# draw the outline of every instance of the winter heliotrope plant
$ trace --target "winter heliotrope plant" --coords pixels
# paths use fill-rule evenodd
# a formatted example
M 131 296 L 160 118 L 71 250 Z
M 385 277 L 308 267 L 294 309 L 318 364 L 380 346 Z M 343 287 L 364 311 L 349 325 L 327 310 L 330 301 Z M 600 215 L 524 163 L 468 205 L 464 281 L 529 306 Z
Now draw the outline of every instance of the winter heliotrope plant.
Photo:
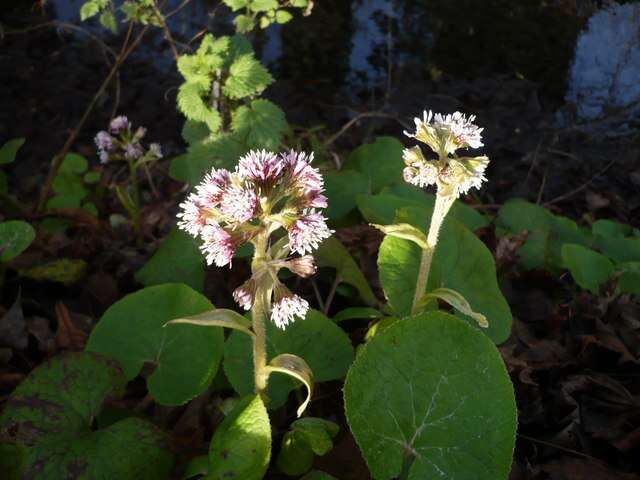
M 302 380 L 311 392 L 311 373 L 304 360 L 289 354 L 280 355 L 266 365 L 266 340 L 265 321 L 268 317 L 276 326 L 283 329 L 297 318 L 304 318 L 309 307 L 306 300 L 290 291 L 278 278 L 278 272 L 284 268 L 301 277 L 307 277 L 315 273 L 316 268 L 312 252 L 332 233 L 320 211 L 327 206 L 322 177 L 317 169 L 311 166 L 313 155 L 295 152 L 277 154 L 263 150 L 251 151 L 240 159 L 234 172 L 213 168 L 180 207 L 178 226 L 199 240 L 207 263 L 220 267 L 231 266 L 235 251 L 247 242 L 254 247 L 251 277 L 233 292 L 234 299 L 242 308 L 253 312 L 251 329 L 237 313 L 226 310 L 218 310 L 189 319 L 180 319 L 179 322 L 227 326 L 252 335 L 256 391 L 264 398 L 268 377 L 272 371 L 281 371 Z

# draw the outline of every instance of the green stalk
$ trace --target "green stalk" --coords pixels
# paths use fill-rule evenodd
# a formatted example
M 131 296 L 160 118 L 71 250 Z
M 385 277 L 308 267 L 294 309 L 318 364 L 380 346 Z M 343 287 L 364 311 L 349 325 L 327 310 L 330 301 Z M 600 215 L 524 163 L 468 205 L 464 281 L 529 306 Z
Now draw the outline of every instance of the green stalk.
M 419 301 L 425 292 L 433 256 L 438 240 L 439 232 L 446 216 L 456 198 L 454 194 L 446 195 L 442 195 L 438 193 L 436 196 L 436 200 L 427 236 L 427 240 L 428 248 L 423 249 L 421 259 L 412 306 L 411 313 L 414 314 L 418 313 Z
M 266 337 L 266 329 L 265 320 L 267 313 L 271 291 L 270 287 L 266 283 L 262 278 L 257 283 L 254 302 L 251 310 L 252 316 L 253 331 L 255 335 L 253 338 L 253 357 L 255 390 L 265 402 L 268 377 L 268 373 L 265 368 L 267 364 Z M 257 238 L 253 242 L 255 250 L 254 256 L 252 262 L 252 274 L 256 274 L 266 260 L 266 254 L 267 238 L 262 235 Z
M 130 159 L 128 162 L 129 168 L 130 182 L 133 193 L 133 208 L 131 212 L 133 222 L 136 235 L 136 239 L 138 246 L 142 246 L 141 218 L 140 217 L 140 192 L 137 177 L 137 169 L 135 159 Z

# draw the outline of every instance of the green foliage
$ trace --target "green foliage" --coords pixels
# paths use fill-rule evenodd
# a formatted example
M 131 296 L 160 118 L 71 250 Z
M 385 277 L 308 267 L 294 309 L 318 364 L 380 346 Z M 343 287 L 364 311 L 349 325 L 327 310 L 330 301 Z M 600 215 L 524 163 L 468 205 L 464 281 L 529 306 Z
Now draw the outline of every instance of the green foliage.
M 313 465 L 314 455 L 322 456 L 329 452 L 333 447 L 332 439 L 339 433 L 339 426 L 335 423 L 318 418 L 307 417 L 295 421 L 291 424 L 290 429 L 283 437 L 281 449 L 277 459 L 277 468 L 288 476 L 300 476 L 310 470 Z
M 22 478 L 67 478 L 71 472 L 78 478 L 134 478 L 154 480 L 168 478 L 174 460 L 166 447 L 167 443 L 164 434 L 151 423 L 137 418 L 125 418 L 105 428 L 93 431 L 91 424 L 100 411 L 106 398 L 118 398 L 124 394 L 126 379 L 116 363 L 99 355 L 87 353 L 75 353 L 57 357 L 33 370 L 27 379 L 19 385 L 8 400 L 0 420 L 0 431 L 3 437 L 22 449 L 22 459 L 6 448 L 0 449 L 0 456 L 8 454 L 13 457 L 0 459 L 0 465 L 21 463 Z
M 337 480 L 336 478 L 324 472 L 316 470 L 314 470 L 301 477 L 301 480 Z
M 368 188 L 367 193 L 377 193 L 384 187 L 403 182 L 402 172 L 404 167 L 404 163 L 402 158 L 404 146 L 396 139 L 392 137 L 378 137 L 374 143 L 362 145 L 354 150 L 349 156 L 342 167 L 346 170 L 354 170 L 359 172 L 365 177 Z
M 349 170 L 344 170 L 340 171 L 330 171 L 324 174 L 325 187 L 326 189 L 325 194 L 328 199 L 328 207 L 325 211 L 328 218 L 333 219 L 337 219 L 343 217 L 350 212 L 356 207 L 356 199 L 359 195 L 368 193 L 368 185 L 366 177 L 357 171 Z
M 174 159 L 170 168 L 170 175 L 176 179 L 193 183 L 199 180 L 209 168 L 230 166 L 236 162 L 238 157 L 253 148 L 278 149 L 286 126 L 285 116 L 281 109 L 271 102 L 257 98 L 274 79 L 255 57 L 253 50 L 247 39 L 239 35 L 215 38 L 207 33 L 194 54 L 179 56 L 178 68 L 185 80 L 178 92 L 178 107 L 188 120 L 182 134 L 190 144 L 187 153 Z
M 60 283 L 67 286 L 74 285 L 84 278 L 87 268 L 87 263 L 82 259 L 76 259 L 62 258 L 46 262 L 43 264 L 19 270 L 18 272 L 20 276 L 32 279 L 38 281 L 44 281 Z
M 403 470 L 409 479 L 445 478 L 471 478 L 479 480 L 506 480 L 509 473 L 516 433 L 516 409 L 513 389 L 499 352 L 487 338 L 456 318 L 442 312 L 431 312 L 397 322 L 375 337 L 366 345 L 350 369 L 345 385 L 345 408 L 350 427 L 374 478 L 381 480 L 396 478 Z
M 384 315 L 376 309 L 365 307 L 351 307 L 343 310 L 339 312 L 333 316 L 333 320 L 337 323 L 348 320 L 353 319 L 374 319 L 382 317 Z
M 375 296 L 368 283 L 364 275 L 349 252 L 334 235 L 324 240 L 315 254 L 317 267 L 330 267 L 336 270 L 336 274 L 341 281 L 349 284 L 356 288 L 362 299 L 369 305 L 374 305 L 376 302 Z
M 241 399 L 216 430 L 210 444 L 209 455 L 209 470 L 203 479 L 212 480 L 261 480 L 267 470 L 271 454 L 271 430 L 267 411 L 260 397 L 256 395 L 249 395 Z
M 594 294 L 598 294 L 601 284 L 605 282 L 614 271 L 614 267 L 611 261 L 607 257 L 592 250 L 579 245 L 571 244 L 566 244 L 562 246 L 562 254 L 563 262 L 569 270 L 576 283 L 583 288 L 590 290 Z
M 65 157 L 53 182 L 53 190 L 55 194 L 47 203 L 47 208 L 51 209 L 60 208 L 81 208 L 95 216 L 97 213 L 95 205 L 88 200 L 91 191 L 85 185 L 94 183 L 96 179 L 88 175 L 95 172 L 87 172 L 88 168 L 88 161 L 82 156 L 75 153 L 69 153 Z
M 147 380 L 148 390 L 158 403 L 165 405 L 180 405 L 195 397 L 208 387 L 218 368 L 223 350 L 223 331 L 218 328 L 202 328 L 192 325 L 172 325 L 164 327 L 165 323 L 173 319 L 197 314 L 213 309 L 212 305 L 205 297 L 183 284 L 165 284 L 145 288 L 123 298 L 110 307 L 103 315 L 90 336 L 86 349 L 112 356 L 117 359 L 122 366 L 127 379 L 133 379 L 140 371 L 145 362 L 151 362 L 156 368 Z
M 287 9 L 297 8 L 304 9 L 303 15 L 309 15 L 313 6 L 313 0 L 222 0 L 234 13 L 244 9 L 244 13 L 237 15 L 234 20 L 234 24 L 238 33 L 247 33 L 254 29 L 257 23 L 263 29 L 274 23 L 283 24 L 289 22 L 293 17 L 292 13 Z
M 35 238 L 36 234 L 33 228 L 26 222 L 18 220 L 13 220 L 0 223 L 0 262 L 7 262 L 20 254 L 32 243 Z
M 284 353 L 296 355 L 303 358 L 312 370 L 316 383 L 343 378 L 354 358 L 353 348 L 347 335 L 333 322 L 317 311 L 310 310 L 304 320 L 298 320 L 284 330 L 280 330 L 271 322 L 267 322 L 267 340 L 268 359 Z M 246 395 L 252 392 L 254 388 L 252 357 L 252 343 L 250 337 L 238 331 L 233 331 L 226 340 L 224 348 L 224 371 L 233 388 L 241 395 Z M 269 379 L 268 396 L 270 400 L 268 408 L 277 408 L 285 402 L 289 393 L 298 383 L 283 375 L 272 374 Z
M 510 333 L 512 318 L 509 306 L 501 292 L 497 282 L 496 271 L 492 254 L 476 236 L 452 217 L 448 216 L 443 225 L 433 257 L 426 292 L 431 292 L 439 288 L 448 288 L 460 293 L 468 302 L 472 310 L 485 316 L 489 324 L 488 328 L 483 330 L 494 342 L 500 343 L 507 339 Z M 422 250 L 412 241 L 386 236 L 381 245 L 378 258 L 380 279 L 387 299 L 395 314 L 401 318 L 410 314 L 415 291 Z M 412 224 L 424 230 L 430 218 L 430 212 L 426 217 L 422 208 L 408 207 L 398 211 L 398 221 Z M 459 312 L 455 313 L 469 320 L 473 325 L 477 325 L 477 321 Z
M 146 286 L 156 285 L 170 282 L 183 283 L 198 291 L 202 291 L 204 286 L 204 270 L 202 254 L 198 247 L 197 242 L 194 238 L 182 231 L 174 227 L 170 232 L 156 252 L 140 270 L 136 272 L 135 279 Z
M 25 142 L 25 138 L 18 138 L 6 141 L 0 149 L 0 165 L 12 163 L 14 161 L 18 151 L 22 146 Z

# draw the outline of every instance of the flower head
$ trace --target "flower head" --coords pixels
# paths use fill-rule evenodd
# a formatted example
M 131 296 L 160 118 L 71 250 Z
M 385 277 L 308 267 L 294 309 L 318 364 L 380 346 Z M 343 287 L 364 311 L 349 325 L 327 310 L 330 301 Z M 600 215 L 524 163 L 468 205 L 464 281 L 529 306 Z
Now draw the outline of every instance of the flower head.
M 312 210 L 310 210 L 293 222 L 288 228 L 289 243 L 291 250 L 303 255 L 307 252 L 310 252 L 318 248 L 319 244 L 333 233 L 326 224 L 326 219 L 320 214 Z
M 224 169 L 217 169 L 213 168 L 204 178 L 202 182 L 196 187 L 197 197 L 201 200 L 202 204 L 210 208 L 216 207 L 219 203 L 223 193 L 231 183 L 231 173 Z
M 209 223 L 206 210 L 200 197 L 195 194 L 191 194 L 184 202 L 179 205 L 181 210 L 177 216 L 179 218 L 178 227 L 193 236 L 198 236 L 202 231 L 205 226 Z
M 162 149 L 160 144 L 158 143 L 153 143 L 149 145 L 149 151 L 155 158 L 159 159 L 163 157 Z
M 273 153 L 265 150 L 257 151 L 252 150 L 244 156 L 240 158 L 237 170 L 238 175 L 242 178 L 245 178 L 257 183 L 273 183 L 279 178 L 284 166 L 282 159 Z
M 206 261 L 209 265 L 214 264 L 220 267 L 231 264 L 233 256 L 237 247 L 230 233 L 215 223 L 208 223 L 201 229 L 201 237 L 203 241 L 201 248 L 202 252 L 206 255 Z
M 288 269 L 297 275 L 304 278 L 314 275 L 317 269 L 315 263 L 314 257 L 311 255 L 306 255 L 289 260 L 285 263 Z
M 134 160 L 140 158 L 144 152 L 142 147 L 139 143 L 135 142 L 131 142 L 126 145 L 124 150 L 124 154 L 125 158 L 134 159 Z
M 444 115 L 425 111 L 422 119 L 415 118 L 416 130 L 414 134 L 405 132 L 406 135 L 428 145 L 438 158 L 433 160 L 425 158 L 420 147 L 416 146 L 404 150 L 403 157 L 406 166 L 403 171 L 403 177 L 406 182 L 421 187 L 437 184 L 438 194 L 459 196 L 466 193 L 472 188 L 480 188 L 482 182 L 486 180 L 484 173 L 489 162 L 487 156 L 471 157 L 457 157 L 455 153 L 457 149 L 470 148 L 478 148 L 483 146 L 481 135 L 482 129 L 474 124 L 475 116 L 467 117 L 460 112 Z
M 111 151 L 114 145 L 114 140 L 108 132 L 104 131 L 99 131 L 96 136 L 94 140 L 97 147 L 100 152 L 107 152 Z
M 234 290 L 233 295 L 234 300 L 245 310 L 250 310 L 252 306 L 254 301 L 256 285 L 254 279 L 250 279 L 242 285 Z
M 242 223 L 248 221 L 253 217 L 258 201 L 256 193 L 253 189 L 245 188 L 235 185 L 230 185 L 221 195 L 219 205 L 220 212 L 232 222 Z
M 278 328 L 285 329 L 287 325 L 293 323 L 295 317 L 304 318 L 309 308 L 308 302 L 299 296 L 294 294 L 286 287 L 279 282 L 274 289 L 274 301 L 271 312 L 271 320 L 275 323 Z
M 110 124 L 109 128 L 112 134 L 117 135 L 131 128 L 131 123 L 126 116 L 118 116 L 113 119 Z

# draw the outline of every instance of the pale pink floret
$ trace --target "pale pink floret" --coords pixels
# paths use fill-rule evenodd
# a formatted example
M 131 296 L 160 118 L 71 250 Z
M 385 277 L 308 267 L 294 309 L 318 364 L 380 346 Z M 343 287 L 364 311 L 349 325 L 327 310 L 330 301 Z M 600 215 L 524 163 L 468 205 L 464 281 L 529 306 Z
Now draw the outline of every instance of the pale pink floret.
M 128 143 L 125 148 L 124 156 L 127 158 L 132 159 L 137 159 L 141 157 L 143 153 L 143 151 L 142 146 L 138 143 Z
M 149 151 L 153 157 L 159 159 L 163 157 L 162 149 L 160 144 L 158 143 L 153 143 L 149 145 Z
M 113 147 L 113 142 L 114 140 L 108 132 L 104 131 L 99 131 L 96 136 L 94 140 L 97 147 L 100 153 L 105 152 L 109 152 Z
M 248 221 L 253 217 L 258 201 L 255 191 L 250 189 L 243 188 L 235 185 L 230 185 L 223 193 L 220 198 L 220 202 L 219 206 L 220 212 L 232 222 L 242 223 Z
M 176 215 L 179 219 L 178 228 L 185 231 L 196 238 L 208 223 L 207 220 L 206 211 L 199 196 L 193 192 L 184 202 L 179 205 L 181 211 Z
M 292 259 L 287 262 L 287 267 L 294 273 L 304 278 L 314 275 L 316 271 L 316 267 L 314 257 L 311 255 L 305 255 L 300 257 Z
M 233 295 L 234 300 L 245 310 L 250 310 L 254 302 L 255 288 L 253 280 L 250 279 L 242 285 L 234 290 Z
M 431 163 L 425 161 L 417 163 L 413 166 L 409 166 L 403 169 L 403 177 L 406 182 L 421 187 L 425 187 L 436 184 L 436 182 L 438 175 L 438 169 Z
M 326 208 L 328 205 L 328 201 L 327 197 L 318 191 L 312 191 L 305 195 L 305 206 L 312 208 Z
M 202 182 L 195 188 L 204 205 L 208 206 L 210 208 L 217 206 L 226 188 L 230 185 L 231 179 L 230 172 L 224 169 L 217 169 L 213 168 L 204 178 Z
M 311 210 L 293 222 L 288 229 L 289 244 L 291 250 L 302 255 L 313 250 L 318 248 L 319 244 L 333 233 L 328 227 L 326 223 L 326 219 L 321 215 Z
M 273 153 L 265 150 L 258 151 L 252 150 L 244 156 L 240 158 L 236 173 L 243 179 L 247 179 L 255 182 L 264 183 L 273 183 L 278 179 L 282 172 L 284 167 L 284 161 Z
M 310 165 L 313 160 L 313 152 L 309 156 L 303 152 L 292 151 L 285 154 L 280 155 L 285 164 L 288 172 L 294 184 L 306 194 L 313 192 L 322 192 L 324 188 L 323 180 L 319 171 Z
M 231 264 L 233 256 L 235 252 L 236 246 L 230 234 L 218 225 L 214 223 L 209 223 L 201 230 L 201 236 L 203 243 L 200 248 L 202 252 L 206 255 L 206 261 L 208 265 L 214 264 L 219 267 Z
M 271 319 L 279 329 L 285 329 L 287 325 L 288 325 L 294 322 L 295 317 L 304 318 L 309 308 L 308 302 L 304 299 L 294 294 L 284 295 L 276 299 L 272 306 Z
M 465 115 L 460 112 L 444 115 L 436 114 L 434 118 L 434 123 L 441 128 L 447 128 L 453 137 L 458 148 L 479 148 L 483 146 L 481 134 L 484 129 L 472 124 L 476 117 L 472 115 L 467 118 Z
M 122 132 L 131 128 L 131 123 L 126 116 L 118 116 L 113 119 L 110 124 L 110 130 L 112 134 L 116 135 L 122 133 Z

